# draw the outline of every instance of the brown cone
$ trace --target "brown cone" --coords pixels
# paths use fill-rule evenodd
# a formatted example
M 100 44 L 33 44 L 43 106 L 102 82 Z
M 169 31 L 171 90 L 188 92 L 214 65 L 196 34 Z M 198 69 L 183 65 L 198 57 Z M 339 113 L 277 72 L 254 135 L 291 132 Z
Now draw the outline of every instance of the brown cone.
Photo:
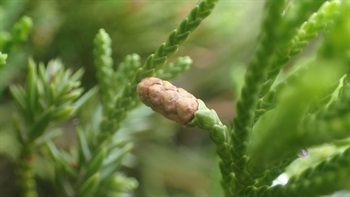
M 194 113 L 198 110 L 198 103 L 196 97 L 189 93 L 185 90 L 181 88 L 178 88 L 170 83 L 154 77 L 144 79 L 137 85 L 137 92 L 142 102 L 146 105 L 150 107 L 155 111 L 161 114 L 167 118 L 177 122 L 178 124 L 185 125 L 191 121 L 194 117 Z

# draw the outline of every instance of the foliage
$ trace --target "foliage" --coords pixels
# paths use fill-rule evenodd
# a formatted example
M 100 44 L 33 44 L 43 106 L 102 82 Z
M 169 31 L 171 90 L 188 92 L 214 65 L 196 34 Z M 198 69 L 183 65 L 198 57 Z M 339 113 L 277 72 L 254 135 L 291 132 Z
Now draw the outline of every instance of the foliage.
M 12 74 L 10 69 L 6 67 L 5 66 L 7 62 L 7 58 L 9 53 L 14 53 L 20 44 L 28 39 L 28 36 L 32 28 L 32 19 L 26 16 L 25 16 L 18 20 L 19 21 L 14 24 L 10 32 L 5 31 L 1 28 L 0 35 L 0 75 L 2 79 L 0 81 L 0 95 L 6 85 L 8 85 L 10 79 L 13 78 Z M 3 23 L 5 21 L 0 21 L 1 22 Z
M 262 24 L 255 49 L 246 69 L 244 81 L 239 81 L 234 87 L 241 87 L 241 93 L 236 96 L 235 116 L 226 124 L 219 112 L 210 108 L 206 98 L 197 99 L 185 91 L 159 79 L 152 78 L 158 89 L 147 90 L 148 86 L 141 93 L 141 100 L 167 117 L 187 126 L 184 130 L 206 130 L 210 139 L 216 147 L 219 164 L 219 169 L 213 171 L 210 180 L 213 191 L 205 191 L 214 196 L 312 196 L 327 195 L 342 191 L 348 192 L 350 184 L 348 173 L 350 163 L 349 126 L 350 112 L 350 91 L 349 44 L 338 40 L 349 34 L 347 15 L 350 5 L 349 0 L 309 1 L 277 1 L 267 0 L 264 7 Z M 188 163 L 193 157 L 180 156 L 171 148 L 165 149 L 159 148 L 174 135 L 175 126 L 154 115 L 140 103 L 136 89 L 141 80 L 150 77 L 158 77 L 164 80 L 172 80 L 180 75 L 201 59 L 206 60 L 204 56 L 193 62 L 188 56 L 172 58 L 181 46 L 213 10 L 219 0 L 201 0 L 160 46 L 141 63 L 143 52 L 128 54 L 116 65 L 115 50 L 120 43 L 113 43 L 109 33 L 104 29 L 99 29 L 90 45 L 94 46 L 89 59 L 93 62 L 97 84 L 91 88 L 85 87 L 82 79 L 83 69 L 66 68 L 60 59 L 49 61 L 46 66 L 29 59 L 25 86 L 11 84 L 9 89 L 18 112 L 13 118 L 12 127 L 19 151 L 15 156 L 17 182 L 22 196 L 45 196 L 40 189 L 42 180 L 54 188 L 50 195 L 59 196 L 129 196 L 134 190 L 136 196 L 178 194 L 181 187 L 193 190 L 192 195 L 201 195 L 202 189 L 209 186 L 198 173 L 201 169 L 208 178 L 208 168 L 199 164 L 215 160 L 215 155 L 210 156 L 209 149 L 202 150 L 207 160 L 198 160 L 193 168 Z M 30 18 L 24 17 L 12 27 L 11 33 L 1 32 L 0 59 L 0 72 L 7 67 L 6 60 L 15 57 L 12 51 L 28 38 L 32 23 Z M 223 86 L 228 86 L 228 82 L 220 76 L 237 63 L 230 59 L 229 66 L 215 67 L 219 79 L 209 85 L 203 85 L 205 90 L 212 94 Z M 172 182 L 163 175 L 163 171 L 177 178 L 181 174 L 190 174 L 195 181 Z M 95 6 L 102 6 L 95 2 L 80 13 L 68 12 L 77 21 Z M 56 29 L 60 23 L 56 12 L 51 12 L 53 23 L 47 26 Z M 52 5 L 68 8 L 75 3 L 57 4 L 50 0 L 50 10 L 58 9 Z M 198 109 L 187 109 L 185 104 L 190 97 L 192 104 L 198 102 Z M 137 165 L 140 174 L 133 178 L 127 173 Z M 63 139 L 73 138 L 66 147 L 58 143 L 63 134 Z M 41 160 L 48 163 L 49 169 L 37 169 Z M 128 2 L 116 2 L 109 3 L 127 8 Z M 173 184 L 175 188 L 164 186 L 159 177 L 163 178 L 169 185 Z M 283 176 L 289 180 L 285 183 L 275 184 Z M 53 43 L 58 45 L 62 38 L 60 34 Z M 155 142 L 151 145 L 144 145 L 147 138 Z M 175 157 L 182 165 L 171 163 Z M 124 10 L 120 9 L 116 13 L 123 16 Z M 299 59 L 294 58 L 299 54 L 306 56 Z M 233 78 L 244 72 L 233 73 Z M 42 8 L 34 6 L 37 12 Z M 201 35 L 194 33 L 193 38 Z M 227 36 L 221 44 L 227 42 Z M 136 44 L 140 48 L 148 47 Z M 67 27 L 62 32 L 69 32 Z M 91 20 L 99 20 L 97 16 Z M 66 58 L 67 53 L 61 53 Z M 189 123 L 188 117 L 193 118 Z M 220 182 L 221 188 L 216 186 Z
M 324 143 L 349 137 L 348 128 L 350 128 L 348 111 L 350 107 L 347 99 L 343 100 L 335 86 L 329 85 L 338 82 L 341 93 L 348 87 L 341 78 L 348 79 L 349 67 L 343 62 L 338 63 L 334 58 L 326 60 L 321 57 L 316 57 L 312 62 L 308 62 L 307 69 L 302 68 L 296 77 L 293 73 L 290 79 L 281 82 L 283 86 L 276 85 L 277 90 L 270 89 L 281 69 L 292 56 L 302 51 L 311 39 L 315 38 L 317 33 L 339 17 L 341 5 L 348 2 L 332 1 L 323 3 L 317 12 L 313 14 L 295 31 L 296 23 L 284 19 L 282 14 L 285 7 L 284 1 L 275 2 L 267 1 L 265 8 L 265 18 L 263 22 L 259 45 L 247 71 L 241 96 L 237 102 L 236 113 L 234 118 L 232 132 L 228 131 L 226 126 L 221 123 L 215 111 L 208 109 L 201 100 L 193 121 L 189 124 L 209 131 L 211 139 L 216 143 L 221 161 L 219 165 L 223 179 L 222 184 L 226 196 L 283 196 L 306 195 L 310 196 L 323 195 L 342 189 L 349 189 L 348 176 L 343 174 L 349 163 L 348 152 L 350 147 L 343 153 L 335 154 L 331 160 L 322 162 L 315 168 L 306 169 L 299 177 L 294 177 L 284 186 L 271 186 L 273 180 L 277 178 L 292 161 L 296 159 L 297 153 L 305 147 L 313 147 Z M 338 114 L 331 121 L 320 117 L 320 113 Z M 333 113 L 332 103 L 342 103 L 339 111 Z M 343 184 L 334 183 L 335 177 L 340 178 Z M 324 97 L 328 98 L 328 102 L 318 101 Z M 326 111 L 319 112 L 322 104 L 328 106 L 322 108 Z M 327 189 L 321 189 L 323 184 L 328 185 Z M 321 81 L 316 80 L 318 76 L 323 76 Z M 329 100 L 329 94 L 333 94 L 333 99 Z M 328 67 L 331 64 L 335 64 L 332 68 Z M 158 109 L 157 105 L 151 108 Z M 318 105 L 315 110 L 313 105 Z

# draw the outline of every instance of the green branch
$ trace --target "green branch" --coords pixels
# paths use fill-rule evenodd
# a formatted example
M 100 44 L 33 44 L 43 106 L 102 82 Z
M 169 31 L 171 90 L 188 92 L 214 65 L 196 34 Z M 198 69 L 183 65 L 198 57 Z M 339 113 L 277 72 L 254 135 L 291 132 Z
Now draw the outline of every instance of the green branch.
M 17 165 L 16 173 L 17 177 L 17 183 L 20 190 L 20 194 L 24 197 L 28 196 L 33 197 L 37 197 L 38 195 L 36 191 L 36 183 L 34 178 L 33 165 L 35 154 L 34 156 L 33 144 L 25 144 L 24 147 L 26 148 L 22 148 L 20 156 L 20 161 Z
M 100 90 L 102 102 L 100 103 L 106 107 L 105 105 L 111 101 L 112 101 L 113 94 L 110 89 L 112 82 L 113 84 L 112 77 L 114 71 L 113 68 L 113 60 L 111 56 L 112 51 L 111 46 L 111 39 L 104 29 L 100 29 L 94 40 L 94 57 L 95 61 L 94 62 L 97 73 L 96 74 L 98 79 Z
M 140 56 L 136 54 L 130 54 L 132 55 L 127 55 L 124 60 L 120 63 L 114 75 L 113 82 L 113 88 L 115 89 L 114 93 L 117 95 L 121 93 L 123 89 L 125 84 L 129 83 L 130 79 L 132 79 L 134 75 L 134 73 L 141 65 L 140 60 Z
M 339 12 L 341 1 L 337 0 L 328 1 L 323 4 L 316 13 L 312 14 L 307 21 L 303 23 L 297 31 L 296 35 L 292 38 L 286 46 L 284 46 L 277 51 L 277 54 L 271 66 L 269 66 L 262 90 L 259 95 L 260 98 L 266 95 L 268 91 L 271 87 L 275 80 L 277 76 L 285 64 L 294 56 L 300 53 L 309 43 L 312 40 L 317 36 L 319 32 L 327 27 L 336 17 Z
M 236 114 L 233 121 L 234 129 L 231 136 L 233 145 L 232 155 L 234 164 L 233 169 L 237 180 L 235 184 L 238 188 L 242 187 L 249 182 L 246 175 L 246 172 L 242 172 L 246 162 L 244 158 L 244 154 L 246 150 L 247 138 L 253 125 L 254 112 L 258 99 L 258 95 L 261 89 L 261 85 L 264 79 L 265 73 L 272 60 L 273 55 L 276 48 L 276 44 L 280 36 L 281 32 L 275 28 L 280 22 L 284 5 L 284 1 L 279 1 L 275 2 L 271 1 L 267 1 L 265 11 L 266 17 L 262 26 L 263 33 L 260 38 L 260 42 L 248 69 L 245 78 L 245 83 L 242 90 L 240 99 L 238 101 L 236 107 Z
M 89 99 L 85 97 L 80 98 L 84 100 L 77 99 L 82 95 L 82 89 L 80 86 L 80 79 L 82 76 L 82 70 L 73 73 L 69 70 L 65 70 L 63 64 L 58 60 L 50 61 L 46 69 L 42 63 L 38 66 L 31 60 L 28 65 L 28 73 L 25 88 L 18 86 L 11 86 L 10 91 L 25 122 L 25 127 L 21 127 L 19 122 L 15 120 L 14 125 L 16 129 L 18 139 L 22 145 L 21 152 L 17 167 L 17 174 L 19 187 L 23 196 L 37 196 L 33 170 L 33 164 L 35 157 L 36 149 L 45 142 L 49 141 L 57 135 L 50 134 L 44 135 L 50 125 L 66 120 L 72 117 L 79 107 Z
M 222 124 L 218 116 L 215 111 L 207 108 L 203 101 L 197 99 L 199 104 L 198 109 L 195 113 L 194 119 L 187 126 L 195 126 L 205 130 L 209 132 L 209 135 L 212 141 L 216 144 L 217 148 L 217 153 L 219 156 L 221 161 L 220 161 L 219 165 L 221 172 L 223 178 L 222 183 L 226 196 L 233 196 L 234 192 L 233 183 L 232 179 L 231 172 L 232 157 L 230 151 L 232 147 L 229 135 L 229 132 L 226 126 Z
M 0 51 L 5 53 L 9 53 L 16 47 L 21 43 L 27 40 L 33 25 L 32 19 L 26 16 L 23 16 L 19 21 L 14 24 L 9 34 L 3 35 L 0 36 Z M 3 32 L 0 33 L 3 34 Z
M 101 130 L 102 130 L 100 137 L 102 139 L 106 139 L 112 134 L 119 128 L 121 123 L 125 118 L 128 111 L 136 106 L 137 102 L 136 86 L 143 78 L 148 77 L 155 75 L 155 72 L 162 68 L 162 67 L 167 61 L 167 59 L 177 51 L 179 47 L 189 36 L 198 26 L 202 21 L 205 18 L 210 14 L 218 0 L 201 0 L 195 8 L 193 8 L 188 16 L 181 23 L 178 28 L 173 31 L 168 38 L 166 42 L 161 45 L 156 51 L 155 53 L 150 55 L 147 59 L 143 66 L 137 70 L 131 80 L 124 88 L 121 94 L 117 98 L 112 107 L 107 113 L 108 117 L 104 118 L 103 121 Z
M 279 83 L 263 97 L 259 99 L 257 106 L 257 108 L 255 111 L 254 122 L 256 123 L 262 115 L 263 115 L 270 110 L 274 109 L 276 106 L 278 102 L 281 92 L 283 92 L 285 88 L 288 88 L 288 86 L 296 82 L 300 77 L 300 75 L 302 75 L 310 69 L 309 66 L 304 66 L 291 73 L 283 80 Z
M 321 144 L 330 140 L 341 139 L 348 136 L 346 130 L 348 124 L 346 120 L 348 116 L 339 117 L 329 122 L 323 122 L 317 121 L 308 128 L 307 124 L 312 122 L 305 121 L 308 114 L 309 106 L 329 92 L 328 85 L 338 81 L 344 70 L 337 67 L 330 68 L 328 63 L 321 64 L 320 62 L 315 62 L 310 69 L 303 70 L 297 78 L 298 79 L 289 81 L 288 86 L 284 87 L 280 93 L 279 102 L 275 109 L 266 114 L 257 122 L 251 135 L 251 141 L 248 153 L 251 158 L 251 162 L 261 170 L 258 171 L 262 172 L 269 168 L 273 163 L 287 159 L 298 153 L 303 148 Z M 318 80 L 319 76 L 323 76 L 322 80 Z
M 273 187 L 267 191 L 266 196 L 275 196 L 288 197 L 304 195 L 310 196 L 314 196 L 327 195 L 339 190 L 347 189 L 348 191 L 350 188 L 350 180 L 348 174 L 349 167 L 350 163 L 350 148 L 348 148 L 342 153 L 336 154 L 328 160 L 324 161 L 320 163 L 315 167 L 306 169 L 300 176 L 295 177 L 291 177 L 288 182 L 286 186 L 279 186 Z

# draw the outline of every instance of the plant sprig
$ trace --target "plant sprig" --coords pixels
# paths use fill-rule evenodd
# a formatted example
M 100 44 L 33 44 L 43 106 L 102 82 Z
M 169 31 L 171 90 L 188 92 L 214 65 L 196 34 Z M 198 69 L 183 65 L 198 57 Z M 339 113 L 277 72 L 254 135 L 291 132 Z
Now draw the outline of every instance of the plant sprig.
M 10 80 L 14 74 L 10 66 L 6 67 L 7 62 L 11 60 L 11 57 L 14 53 L 16 48 L 17 48 L 27 40 L 28 40 L 33 24 L 32 19 L 27 16 L 23 16 L 13 25 L 12 29 L 8 32 L 1 29 L 0 32 L 0 96 L 4 88 L 8 86 Z M 3 23 L 2 19 L 0 23 Z M 1 5 L 0 8 L 1 10 Z
M 42 64 L 38 66 L 30 59 L 28 66 L 28 74 L 25 87 L 17 86 L 14 85 L 10 87 L 10 91 L 25 122 L 26 127 L 21 127 L 19 120 L 14 122 L 17 133 L 18 139 L 22 145 L 18 168 L 18 185 L 23 196 L 37 196 L 36 189 L 36 185 L 34 180 L 33 167 L 34 156 L 39 146 L 57 136 L 58 133 L 44 134 L 52 124 L 61 122 L 70 118 L 77 112 L 78 108 L 82 106 L 82 102 L 89 100 L 85 97 L 81 97 L 83 90 L 80 86 L 80 79 L 83 73 L 81 69 L 74 73 L 69 70 L 65 70 L 61 61 L 55 60 L 49 62 L 47 68 Z M 91 97 L 92 93 L 87 95 Z
M 300 53 L 309 43 L 312 40 L 317 36 L 319 32 L 327 27 L 331 22 L 335 20 L 335 16 L 339 13 L 339 9 L 342 1 L 336 0 L 332 1 L 327 1 L 319 8 L 317 12 L 313 13 L 298 29 L 296 33 L 292 39 L 288 43 L 288 44 L 282 47 L 277 51 L 276 56 L 273 62 L 266 73 L 266 78 L 262 90 L 259 95 L 260 99 L 261 98 L 266 95 L 268 91 L 271 87 L 275 80 L 277 76 L 285 64 L 294 56 Z
M 279 196 L 284 197 L 303 195 L 313 196 L 324 195 L 331 193 L 331 192 L 343 189 L 350 189 L 350 184 L 347 173 L 350 163 L 350 150 L 349 146 L 346 150 L 341 153 L 337 153 L 330 158 L 320 163 L 315 167 L 306 169 L 300 176 L 290 178 L 287 185 L 283 186 L 275 186 L 270 189 L 265 191 L 261 190 L 256 190 L 260 193 L 266 193 L 263 195 L 270 196 Z
M 117 130 L 120 126 L 121 122 L 125 119 L 127 112 L 137 105 L 135 101 L 137 96 L 136 91 L 136 86 L 143 78 L 148 77 L 155 75 L 155 72 L 162 68 L 167 61 L 169 57 L 177 51 L 179 47 L 199 25 L 205 17 L 206 17 L 210 14 L 218 0 L 201 0 L 196 7 L 191 10 L 189 14 L 181 23 L 170 35 L 165 43 L 164 43 L 157 49 L 155 53 L 150 55 L 145 62 L 144 65 L 137 70 L 131 80 L 124 88 L 121 93 L 116 99 L 113 105 L 113 107 L 108 113 L 108 117 L 103 120 L 101 138 L 105 139 Z
M 37 196 L 33 170 L 33 162 L 38 148 L 44 144 L 53 162 L 55 173 L 54 182 L 62 196 L 123 196 L 138 186 L 137 181 L 118 172 L 122 166 L 133 145 L 120 128 L 129 112 L 139 104 L 137 93 L 145 104 L 166 117 L 182 125 L 200 128 L 207 131 L 211 140 L 216 145 L 222 179 L 221 183 L 226 196 L 309 196 L 326 195 L 338 190 L 350 189 L 347 173 L 350 162 L 350 148 L 346 139 L 350 137 L 348 132 L 350 115 L 349 72 L 348 66 L 341 58 L 334 58 L 335 54 L 325 57 L 325 47 L 330 44 L 326 35 L 322 51 L 313 60 L 304 65 L 296 72 L 289 75 L 279 83 L 275 84 L 276 78 L 292 57 L 298 54 L 323 30 L 335 31 L 332 23 L 344 16 L 343 0 L 316 1 L 294 1 L 290 9 L 286 1 L 266 0 L 265 14 L 257 47 L 245 77 L 245 82 L 236 106 L 236 114 L 232 121 L 233 129 L 223 124 L 215 111 L 208 108 L 202 100 L 196 98 L 188 92 L 154 76 L 167 80 L 171 80 L 190 67 L 192 60 L 188 57 L 181 57 L 172 62 L 168 63 L 169 58 L 174 54 L 190 35 L 213 10 L 218 0 L 201 0 L 189 14 L 158 49 L 146 59 L 142 67 L 140 57 L 136 54 L 127 55 L 114 69 L 111 45 L 111 39 L 105 29 L 100 29 L 94 40 L 94 60 L 98 84 L 84 95 L 80 83 L 83 72 L 79 70 L 75 72 L 65 68 L 59 60 L 49 62 L 46 68 L 43 64 L 36 65 L 33 60 L 29 62 L 26 86 L 11 86 L 10 90 L 23 119 L 13 118 L 17 137 L 21 145 L 21 153 L 18 160 L 18 183 L 24 196 Z M 59 130 L 48 131 L 52 126 L 72 118 L 87 101 L 94 96 L 98 89 L 100 97 L 90 123 L 77 126 L 77 144 L 68 151 L 56 147 L 52 140 L 63 132 Z M 319 163 L 303 170 L 301 174 L 294 174 L 285 185 L 272 186 L 273 182 L 296 159 L 300 150 L 306 151 L 309 146 L 318 146 L 325 143 L 338 143 L 336 153 L 328 159 L 318 159 Z M 6 40 L 0 44 L 0 69 L 5 63 L 8 52 L 27 38 L 31 20 L 24 18 L 20 25 L 15 25 L 10 38 L 1 33 L 0 41 Z
M 199 105 L 197 110 L 194 115 L 194 119 L 187 126 L 195 126 L 199 128 L 203 129 L 209 132 L 210 137 L 217 147 L 217 153 L 219 156 L 221 161 L 220 161 L 219 165 L 221 172 L 223 178 L 221 182 L 226 196 L 230 196 L 234 195 L 233 181 L 231 174 L 231 166 L 233 159 L 230 152 L 232 148 L 232 145 L 230 137 L 229 131 L 226 126 L 222 123 L 217 114 L 214 110 L 208 109 L 203 101 L 197 98 Z
M 4 53 L 9 53 L 17 46 L 21 43 L 27 40 L 33 25 L 32 19 L 28 16 L 24 16 L 18 20 L 13 26 L 10 32 L 0 32 L 0 51 Z
M 258 95 L 262 87 L 261 85 L 264 79 L 265 73 L 272 60 L 277 43 L 281 33 L 279 29 L 276 29 L 281 20 L 281 16 L 284 6 L 284 1 L 273 2 L 271 1 L 267 1 L 265 8 L 266 17 L 262 26 L 262 31 L 263 33 L 260 37 L 260 43 L 257 48 L 254 56 L 247 71 L 245 78 L 245 83 L 241 92 L 241 96 L 236 105 L 236 114 L 233 121 L 233 125 L 234 127 L 231 135 L 233 146 L 232 152 L 233 160 L 233 171 L 236 177 L 235 186 L 237 188 L 236 192 L 239 193 L 241 187 L 243 187 L 247 184 L 249 184 L 249 179 L 243 169 L 246 163 L 246 159 L 244 156 L 247 144 L 247 138 L 253 126 L 254 111 L 258 100 Z

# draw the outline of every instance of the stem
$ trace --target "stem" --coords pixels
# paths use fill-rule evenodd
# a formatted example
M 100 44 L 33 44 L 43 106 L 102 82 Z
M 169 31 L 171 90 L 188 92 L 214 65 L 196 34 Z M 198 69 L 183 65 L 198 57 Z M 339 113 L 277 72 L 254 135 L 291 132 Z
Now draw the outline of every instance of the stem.
M 195 126 L 199 128 L 203 129 L 209 132 L 209 136 L 216 145 L 217 153 L 219 155 L 220 159 L 219 165 L 222 177 L 221 183 L 223 187 L 226 197 L 230 197 L 234 195 L 234 187 L 232 177 L 232 172 L 231 168 L 232 162 L 232 157 L 230 151 L 232 148 L 230 136 L 229 132 L 227 128 L 221 121 L 216 112 L 206 107 L 205 103 L 202 100 L 198 99 L 197 100 L 199 104 L 198 109 L 195 113 L 195 118 L 186 126 Z
M 34 157 L 33 150 L 33 145 L 30 143 L 26 143 L 28 144 L 24 144 L 21 151 L 20 158 L 19 162 L 17 166 L 17 171 L 18 185 L 20 189 L 21 196 L 26 197 L 37 197 L 38 195 L 36 191 L 36 184 L 34 179 L 33 168 Z

